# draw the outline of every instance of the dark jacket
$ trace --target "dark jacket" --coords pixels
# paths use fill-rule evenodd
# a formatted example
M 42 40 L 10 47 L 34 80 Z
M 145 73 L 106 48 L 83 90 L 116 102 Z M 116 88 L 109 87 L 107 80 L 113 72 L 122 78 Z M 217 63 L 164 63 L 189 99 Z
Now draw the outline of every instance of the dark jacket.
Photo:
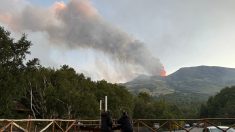
M 108 112 L 103 112 L 101 115 L 101 132 L 112 132 L 112 121 L 111 114 Z
M 133 129 L 132 124 L 130 119 L 126 113 L 123 113 L 122 117 L 116 122 L 119 124 L 120 124 L 121 130 L 123 132 L 133 132 Z

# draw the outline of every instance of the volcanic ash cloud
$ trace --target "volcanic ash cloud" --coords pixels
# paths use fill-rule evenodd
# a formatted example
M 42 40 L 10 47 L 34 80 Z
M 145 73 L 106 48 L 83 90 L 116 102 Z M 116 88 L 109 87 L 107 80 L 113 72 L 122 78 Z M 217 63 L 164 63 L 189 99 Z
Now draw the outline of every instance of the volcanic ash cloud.
M 95 50 L 100 51 L 107 55 L 113 60 L 118 63 L 123 64 L 118 66 L 127 67 L 132 70 L 125 70 L 125 74 L 146 73 L 152 75 L 160 75 L 161 71 L 163 67 L 158 58 L 154 57 L 146 47 L 140 42 L 131 37 L 126 33 L 117 28 L 112 26 L 101 17 L 96 9 L 92 5 L 89 0 L 72 0 L 67 4 L 56 2 L 53 6 L 49 8 L 45 8 L 29 5 L 24 8 L 20 13 L 11 14 L 7 13 L 8 21 L 12 29 L 19 31 L 32 30 L 30 31 L 45 32 L 47 33 L 52 44 L 62 45 L 71 48 L 90 48 Z

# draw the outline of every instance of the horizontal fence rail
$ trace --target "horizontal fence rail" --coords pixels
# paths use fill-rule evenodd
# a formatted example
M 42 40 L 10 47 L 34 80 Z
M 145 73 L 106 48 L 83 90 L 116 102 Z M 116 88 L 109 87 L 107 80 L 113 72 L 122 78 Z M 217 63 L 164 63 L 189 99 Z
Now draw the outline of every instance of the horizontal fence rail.
M 0 132 L 100 132 L 100 121 L 99 119 L 95 120 L 79 120 L 53 119 L 0 119 Z M 134 132 L 169 132 L 173 131 L 178 132 L 202 132 L 207 131 L 206 127 L 211 126 L 213 126 L 217 128 L 223 132 L 235 127 L 235 118 L 207 118 L 203 119 L 133 119 L 133 124 Z M 115 129 L 118 125 L 114 119 L 113 122 L 113 126 Z M 223 129 L 219 126 L 228 126 L 228 128 L 224 129 Z M 114 130 L 118 132 L 120 130 Z
M 230 128 L 234 128 L 235 126 L 235 118 L 206 118 L 202 119 L 138 119 L 134 120 L 133 125 L 135 129 L 134 130 L 134 131 L 139 132 L 153 132 L 164 131 L 187 132 L 205 132 L 209 130 L 205 129 L 209 126 L 213 126 L 224 132 L 228 131 Z M 220 127 L 221 126 L 229 126 L 225 130 Z

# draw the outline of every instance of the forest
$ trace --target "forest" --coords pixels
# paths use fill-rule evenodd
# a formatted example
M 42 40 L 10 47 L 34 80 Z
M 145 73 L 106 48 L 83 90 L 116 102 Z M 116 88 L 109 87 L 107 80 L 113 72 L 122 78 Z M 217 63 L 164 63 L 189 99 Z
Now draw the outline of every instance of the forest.
M 74 118 L 79 119 L 96 119 L 100 117 L 99 105 L 99 101 L 104 99 L 104 96 L 108 96 L 108 108 L 112 114 L 113 118 L 118 118 L 123 110 L 128 112 L 132 118 L 177 118 L 222 117 L 230 117 L 235 115 L 235 87 L 226 88 L 216 95 L 212 97 L 207 101 L 196 105 L 199 107 L 190 107 L 195 104 L 189 104 L 183 107 L 167 101 L 163 99 L 155 98 L 146 93 L 141 93 L 135 94 L 131 93 L 122 85 L 110 83 L 104 80 L 95 81 L 81 73 L 77 73 L 74 69 L 65 64 L 58 69 L 45 67 L 40 64 L 40 60 L 36 58 L 29 60 L 27 58 L 30 54 L 31 41 L 27 40 L 27 35 L 23 34 L 19 40 L 12 39 L 10 32 L 4 29 L 4 27 L 0 27 L 0 118 L 26 118 L 30 115 L 34 118 L 59 118 L 70 119 Z

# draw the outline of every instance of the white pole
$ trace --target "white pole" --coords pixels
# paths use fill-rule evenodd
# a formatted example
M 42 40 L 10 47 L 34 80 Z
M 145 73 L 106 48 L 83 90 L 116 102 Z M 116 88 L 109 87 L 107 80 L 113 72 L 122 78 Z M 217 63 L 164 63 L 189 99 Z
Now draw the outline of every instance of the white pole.
M 100 120 L 99 124 L 101 127 L 101 120 L 102 108 L 102 100 L 100 100 Z
M 102 100 L 100 100 L 100 111 L 102 111 Z
M 107 111 L 107 96 L 105 96 L 105 111 Z

